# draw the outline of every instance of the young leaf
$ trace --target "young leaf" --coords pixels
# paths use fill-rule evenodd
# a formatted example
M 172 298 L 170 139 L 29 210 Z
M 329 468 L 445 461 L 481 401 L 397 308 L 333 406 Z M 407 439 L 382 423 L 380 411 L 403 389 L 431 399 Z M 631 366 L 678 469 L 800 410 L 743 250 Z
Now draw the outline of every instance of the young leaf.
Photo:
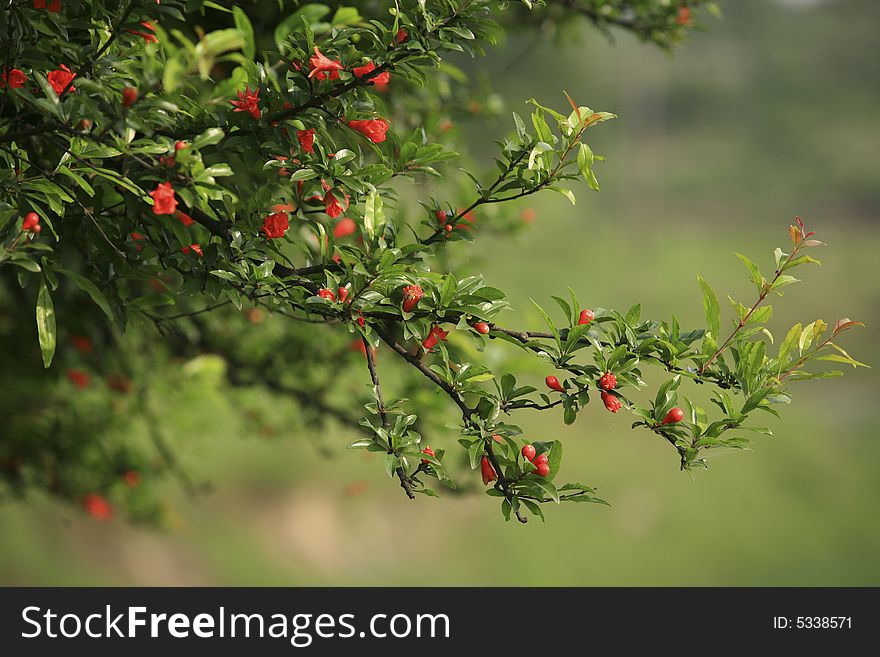
M 56 324 L 54 306 L 46 281 L 42 278 L 36 304 L 36 320 L 38 331 L 39 342 L 41 349 L 44 367 L 48 368 L 52 361 L 56 346 Z

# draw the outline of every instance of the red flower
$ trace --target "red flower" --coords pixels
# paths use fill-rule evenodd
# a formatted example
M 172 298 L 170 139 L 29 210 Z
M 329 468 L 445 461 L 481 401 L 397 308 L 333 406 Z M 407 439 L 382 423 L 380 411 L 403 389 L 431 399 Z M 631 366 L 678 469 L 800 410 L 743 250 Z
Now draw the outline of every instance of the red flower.
M 305 130 L 297 130 L 297 139 L 304 152 L 308 154 L 314 154 L 314 143 L 315 129 L 309 129 Z
M 73 369 L 68 369 L 65 373 L 68 379 L 78 388 L 82 389 L 88 387 L 90 383 L 90 377 L 88 373 L 81 370 Z
M 92 341 L 89 337 L 75 334 L 70 336 L 70 342 L 74 349 L 84 354 L 92 353 L 93 349 L 93 345 Z
M 190 226 L 194 221 L 191 216 L 179 210 L 174 212 L 174 217 L 180 221 L 184 226 Z
M 158 43 L 158 40 L 155 34 L 156 27 L 149 21 L 141 21 L 140 24 L 149 32 L 144 32 L 136 30 L 128 29 L 126 31 L 132 34 L 142 37 L 146 43 Z
M 85 511 L 94 519 L 100 521 L 106 521 L 112 518 L 113 514 L 113 508 L 103 496 L 97 493 L 89 493 L 81 498 L 81 503 Z
M 326 191 L 324 198 L 325 210 L 326 214 L 332 218 L 335 218 L 347 210 L 350 202 L 349 195 L 343 192 L 344 196 L 343 202 L 341 202 L 333 195 L 332 191 Z
M 622 404 L 618 398 L 614 395 L 604 391 L 601 394 L 601 398 L 606 409 L 615 414 L 622 406 Z
M 138 486 L 140 482 L 140 475 L 137 471 L 133 470 L 129 470 L 124 473 L 123 474 L 122 478 L 124 482 L 128 487 L 133 488 Z
M 137 232 L 132 232 L 131 231 L 130 236 L 133 241 L 138 241 L 146 239 L 145 235 L 142 234 Z
M 353 120 L 346 123 L 350 128 L 358 132 L 366 137 L 374 143 L 380 143 L 386 141 L 386 134 L 389 127 L 389 122 L 384 119 L 370 119 L 368 120 Z
M 342 217 L 336 225 L 333 232 L 334 238 L 338 239 L 356 233 L 357 225 L 355 221 L 346 217 Z
M 248 86 L 244 92 L 237 92 L 238 100 L 233 100 L 229 102 L 237 108 L 233 112 L 247 112 L 256 120 L 260 119 L 260 109 L 258 105 L 259 101 L 259 88 L 251 93 Z
M 443 331 L 440 327 L 435 325 L 432 328 L 427 338 L 423 342 L 422 344 L 426 351 L 432 350 L 434 346 L 436 346 L 439 341 L 446 341 L 449 331 Z
M 316 45 L 314 48 L 315 53 L 309 60 L 312 69 L 308 77 L 310 78 L 317 75 L 319 80 L 323 80 L 326 76 L 319 74 L 329 73 L 331 78 L 334 79 L 334 73 L 338 78 L 338 71 L 344 68 L 340 61 L 335 60 L 331 60 L 321 53 Z
M 497 474 L 488 458 L 484 455 L 481 460 L 481 474 L 484 485 L 487 485 L 491 482 L 497 479 Z
M 276 239 L 284 236 L 289 227 L 289 219 L 286 212 L 279 212 L 268 215 L 264 218 L 264 222 L 261 231 L 270 239 Z
M 61 4 L 60 0 L 51 0 L 48 5 L 47 8 L 50 13 L 57 13 L 61 11 Z
M 5 70 L 0 78 L 0 89 L 5 88 L 7 85 L 12 88 L 22 88 L 27 80 L 27 78 L 23 71 L 14 68 Z
M 130 107 L 138 98 L 138 89 L 131 87 L 124 87 L 122 94 L 122 106 L 126 108 Z
M 318 292 L 318 296 L 323 299 L 331 301 L 335 301 L 336 297 L 332 290 L 325 288 L 321 288 Z
M 405 28 L 401 27 L 398 31 L 395 38 L 396 42 L 400 44 L 408 40 L 409 36 L 407 31 Z
M 178 203 L 176 199 L 174 190 L 169 182 L 158 183 L 158 187 L 149 194 L 154 199 L 153 212 L 156 215 L 163 215 L 174 214 Z
M 387 91 L 390 80 L 390 74 L 387 70 L 370 78 L 369 80 L 378 91 Z M 356 77 L 360 78 L 375 70 L 376 66 L 373 62 L 369 62 L 362 66 L 353 68 L 353 72 Z
M 412 312 L 419 301 L 424 295 L 422 288 L 418 285 L 408 285 L 403 288 L 403 310 L 406 312 Z
M 60 95 L 71 81 L 73 80 L 76 74 L 71 72 L 69 68 L 65 65 L 61 65 L 59 69 L 51 71 L 46 75 L 49 82 L 56 94 Z M 73 92 L 77 89 L 72 84 L 69 90 Z
M 187 255 L 191 253 L 195 253 L 199 257 L 203 257 L 203 252 L 201 247 L 197 242 L 188 246 L 184 246 L 181 250 L 181 252 Z

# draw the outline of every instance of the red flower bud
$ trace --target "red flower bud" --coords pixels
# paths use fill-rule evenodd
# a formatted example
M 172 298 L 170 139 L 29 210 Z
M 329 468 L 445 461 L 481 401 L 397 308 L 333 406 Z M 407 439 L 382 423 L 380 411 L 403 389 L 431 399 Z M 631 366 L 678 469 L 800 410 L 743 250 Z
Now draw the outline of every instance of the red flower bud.
M 543 464 L 548 464 L 548 457 L 546 453 L 541 453 L 543 454 L 538 455 L 532 460 L 533 464 L 537 466 Z
M 481 474 L 484 485 L 487 485 L 491 482 L 497 479 L 497 474 L 488 458 L 484 455 L 481 460 Z
M 103 496 L 97 493 L 90 493 L 82 497 L 81 503 L 85 511 L 94 519 L 100 521 L 106 521 L 112 518 L 113 514 L 113 508 Z
M 357 321 L 358 324 L 362 329 L 365 325 L 365 320 L 362 314 L 359 314 L 359 315 L 356 321 Z
M 412 312 L 420 300 L 424 295 L 422 288 L 418 285 L 411 285 L 403 287 L 403 310 L 406 312 Z
M 175 148 L 175 151 L 179 151 L 188 148 L 189 145 L 184 141 L 176 141 L 174 148 Z
M 140 475 L 137 471 L 129 470 L 124 473 L 122 478 L 124 482 L 129 488 L 133 488 L 138 486 L 140 482 Z
M 448 331 L 443 331 L 440 327 L 435 325 L 432 328 L 427 338 L 423 342 L 422 344 L 426 351 L 430 351 L 433 347 L 437 345 L 440 340 L 445 341 L 448 335 Z
M 547 477 L 549 475 L 550 471 L 549 465 L 546 463 L 541 463 L 536 465 L 536 469 L 533 474 L 543 477 Z
M 22 226 L 22 232 L 27 232 L 32 230 L 39 225 L 40 219 L 39 215 L 35 212 L 30 212 L 25 215 Z
M 477 332 L 484 335 L 489 333 L 490 329 L 489 325 L 485 322 L 477 322 L 472 326 Z
M 75 334 L 70 336 L 70 342 L 74 349 L 79 352 L 85 354 L 91 353 L 93 350 L 93 344 L 91 339 L 87 336 Z
M 321 298 L 326 299 L 331 301 L 335 301 L 336 297 L 334 293 L 330 289 L 326 288 L 320 288 L 317 295 Z
M 692 22 L 692 16 L 691 11 L 688 7 L 682 6 L 678 8 L 678 12 L 676 18 L 676 24 L 683 26 L 690 26 Z
M 609 372 L 607 372 L 601 376 L 598 381 L 598 386 L 602 389 L 608 391 L 613 389 L 617 387 L 617 381 L 616 376 Z
M 445 226 L 445 230 L 447 234 L 452 232 L 453 231 L 453 227 L 452 224 L 446 224 Z
M 522 447 L 521 452 L 524 458 L 525 458 L 530 462 L 534 460 L 536 454 L 536 450 L 534 446 L 530 444 L 527 444 Z
M 682 409 L 677 407 L 673 407 L 666 415 L 661 423 L 663 425 L 671 424 L 680 422 L 684 417 L 684 413 Z
M 622 406 L 622 404 L 618 398 L 614 395 L 604 391 L 601 394 L 601 398 L 607 410 L 615 414 Z
M 557 377 L 552 375 L 550 375 L 545 378 L 545 382 L 547 386 L 551 389 L 561 393 L 565 392 Z
M 430 456 L 431 457 L 435 457 L 435 451 L 429 446 L 428 445 L 425 449 L 421 450 L 423 454 L 424 453 Z M 430 464 L 428 463 L 430 462 L 425 459 L 421 459 L 422 464 Z
M 409 37 L 407 30 L 405 28 L 401 27 L 398 31 L 395 37 L 397 44 L 403 43 L 407 41 Z
M 437 218 L 441 225 L 445 224 L 447 220 L 447 213 L 443 210 L 437 210 L 435 214 Z
M 77 369 L 68 369 L 65 373 L 68 379 L 78 388 L 82 389 L 88 387 L 90 383 L 90 377 L 88 373 Z
M 338 298 L 339 302 L 344 303 L 348 297 L 349 291 L 348 287 L 342 287 L 338 289 Z
M 347 217 L 343 217 L 338 222 L 334 228 L 333 235 L 337 239 L 350 235 L 356 232 L 357 228 L 356 222 L 352 219 Z
M 122 107 L 128 108 L 137 101 L 138 97 L 138 90 L 133 87 L 125 87 L 122 92 Z
M 579 325 L 583 325 L 588 324 L 594 319 L 594 315 L 593 310 L 585 309 L 580 312 L 578 323 Z

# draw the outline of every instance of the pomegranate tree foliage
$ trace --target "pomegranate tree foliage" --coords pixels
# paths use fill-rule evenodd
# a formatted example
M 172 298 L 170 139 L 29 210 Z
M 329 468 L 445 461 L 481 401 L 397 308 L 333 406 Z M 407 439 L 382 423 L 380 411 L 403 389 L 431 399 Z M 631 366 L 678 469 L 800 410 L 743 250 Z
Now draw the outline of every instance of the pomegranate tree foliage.
M 821 243 L 798 221 L 764 270 L 742 254 L 756 298 L 733 304 L 733 321 L 725 320 L 715 291 L 701 278 L 706 327 L 684 330 L 676 319 L 646 320 L 639 309 L 585 308 L 572 290 L 547 290 L 550 306 L 534 304 L 547 325 L 538 331 L 510 328 L 504 323 L 505 293 L 481 278 L 452 272 L 455 253 L 520 226 L 507 209 L 513 200 L 553 191 L 575 202 L 575 191 L 599 188 L 589 136 L 615 116 L 581 105 L 562 91 L 560 107 L 532 100 L 499 129 L 494 171 L 462 171 L 452 120 L 481 108 L 479 93 L 447 58 L 478 55 L 504 30 L 529 30 L 582 16 L 603 29 L 624 28 L 664 48 L 678 42 L 712 7 L 701 1 L 575 0 L 548 3 L 469 0 L 363 2 L 340 6 L 284 2 L 220 3 L 201 0 L 50 3 L 4 2 L 0 113 L 0 297 L 3 337 L 0 469 L 7 494 L 43 489 L 103 519 L 122 506 L 132 518 L 158 522 L 163 514 L 148 485 L 170 470 L 190 489 L 199 490 L 174 455 L 182 429 L 168 426 L 156 402 L 182 394 L 190 380 L 224 393 L 246 426 L 269 435 L 288 422 L 310 437 L 336 423 L 360 433 L 351 446 L 380 454 L 386 471 L 411 498 L 447 488 L 477 489 L 476 467 L 507 518 L 543 517 L 544 502 L 601 502 L 592 485 L 568 481 L 560 440 L 524 438 L 512 419 L 524 409 L 558 412 L 569 425 L 583 412 L 630 411 L 637 426 L 670 443 L 683 470 L 704 467 L 715 452 L 749 445 L 749 432 L 770 433 L 758 418 L 789 402 L 790 382 L 840 373 L 806 368 L 819 359 L 860 366 L 836 342 L 856 321 L 799 323 L 773 344 L 769 298 L 782 293 Z M 545 392 L 520 382 L 497 352 L 522 353 L 543 362 L 549 376 Z M 703 409 L 682 394 L 694 382 L 709 387 L 714 408 Z M 656 390 L 647 390 L 641 372 L 651 366 L 668 375 Z M 246 392 L 270 391 L 272 406 L 258 409 Z M 430 432 L 446 449 L 429 449 L 421 432 Z M 402 195 L 421 194 L 418 213 Z M 148 445 L 126 438 L 140 431 L 150 437 Z M 457 429 L 441 428 L 455 412 Z M 483 353 L 491 343 L 493 370 Z

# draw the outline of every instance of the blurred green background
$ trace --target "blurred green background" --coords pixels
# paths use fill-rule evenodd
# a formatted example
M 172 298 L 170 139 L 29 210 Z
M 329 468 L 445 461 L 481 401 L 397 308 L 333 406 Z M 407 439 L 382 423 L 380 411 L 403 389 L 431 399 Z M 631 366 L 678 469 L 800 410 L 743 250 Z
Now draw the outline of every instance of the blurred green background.
M 613 506 L 571 505 L 547 510 L 548 522 L 504 523 L 495 504 L 478 495 L 409 501 L 366 455 L 337 449 L 329 460 L 318 455 L 301 429 L 280 428 L 273 440 L 254 434 L 208 385 L 167 392 L 161 413 L 185 440 L 179 455 L 189 468 L 217 484 L 214 493 L 191 501 L 170 483 L 165 491 L 175 522 L 166 530 L 134 528 L 120 519 L 104 525 L 40 497 L 0 507 L 0 584 L 273 585 L 878 585 L 880 466 L 878 383 L 873 370 L 848 371 L 843 379 L 800 383 L 782 421 L 769 420 L 776 437 L 757 437 L 754 451 L 724 456 L 693 478 L 678 471 L 678 459 L 667 443 L 646 432 L 630 431 L 631 416 L 592 408 L 571 428 L 547 413 L 519 417 L 528 437 L 565 440 L 564 477 L 596 485 Z M 612 44 L 584 25 L 571 25 L 561 34 L 517 35 L 476 65 L 487 69 L 494 88 L 511 109 L 528 96 L 563 107 L 563 87 L 580 103 L 621 115 L 596 131 L 591 146 L 609 159 L 597 169 L 603 189 L 598 195 L 579 187 L 576 208 L 560 196 L 536 196 L 523 206 L 537 213 L 532 229 L 513 239 L 476 243 L 488 281 L 508 291 L 516 308 L 505 325 L 539 328 L 528 297 L 544 302 L 570 284 L 587 305 L 624 308 L 641 301 L 644 316 L 666 318 L 675 309 L 685 326 L 703 321 L 697 271 L 723 295 L 748 296 L 750 286 L 734 250 L 768 266 L 774 246 L 786 246 L 788 225 L 797 213 L 832 247 L 819 254 L 824 266 L 803 271 L 804 282 L 776 301 L 772 328 L 778 334 L 793 323 L 847 316 L 868 322 L 868 328 L 846 335 L 846 348 L 861 361 L 880 363 L 877 341 L 880 178 L 880 5 L 872 0 L 797 1 L 739 0 L 720 3 L 726 16 L 689 40 L 672 58 L 621 33 Z M 462 127 L 490 153 L 502 119 Z M 452 431 L 432 445 L 450 448 L 456 439 Z M 342 447 L 352 436 L 340 433 L 325 440 Z M 544 376 L 538 364 L 527 376 Z

